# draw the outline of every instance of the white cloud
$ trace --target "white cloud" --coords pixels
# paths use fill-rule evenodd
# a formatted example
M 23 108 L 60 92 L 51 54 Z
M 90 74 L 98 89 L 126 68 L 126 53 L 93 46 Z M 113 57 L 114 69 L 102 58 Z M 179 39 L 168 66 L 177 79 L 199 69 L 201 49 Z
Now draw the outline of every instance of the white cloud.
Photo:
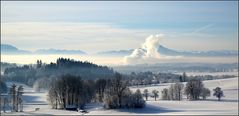
M 156 63 L 160 61 L 168 60 L 172 60 L 180 58 L 182 58 L 182 56 L 166 56 L 160 55 L 159 51 L 158 53 L 158 48 L 160 45 L 161 38 L 162 40 L 164 36 L 163 34 L 160 34 L 156 35 L 151 35 L 147 38 L 146 38 L 144 43 L 142 44 L 140 48 L 134 50 L 131 55 L 123 57 L 126 64 L 142 64 L 146 63 L 150 64 L 152 63 Z

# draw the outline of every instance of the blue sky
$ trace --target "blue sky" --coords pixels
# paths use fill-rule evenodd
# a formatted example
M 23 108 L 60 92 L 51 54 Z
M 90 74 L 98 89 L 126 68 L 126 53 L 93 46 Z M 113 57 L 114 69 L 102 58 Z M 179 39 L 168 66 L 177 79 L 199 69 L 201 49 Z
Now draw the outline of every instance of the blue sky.
M 86 1 L 80 2 L 53 1 L 49 2 L 29 2 L 25 1 L 17 2 L 5 2 L 7 1 L 1 3 L 2 43 L 12 44 L 23 49 L 33 50 L 41 48 L 52 48 L 77 49 L 81 49 L 87 52 L 103 51 L 108 50 L 130 49 L 139 47 L 146 37 L 152 34 L 156 34 L 161 33 L 165 35 L 165 39 L 162 40 L 162 44 L 170 48 L 184 50 L 199 50 L 232 49 L 236 50 L 238 46 L 238 2 L 236 1 L 225 2 L 221 1 L 214 2 L 202 1 L 192 2 L 194 1 L 175 1 L 128 2 L 113 1 L 111 2 L 97 2 L 93 1 L 87 2 Z

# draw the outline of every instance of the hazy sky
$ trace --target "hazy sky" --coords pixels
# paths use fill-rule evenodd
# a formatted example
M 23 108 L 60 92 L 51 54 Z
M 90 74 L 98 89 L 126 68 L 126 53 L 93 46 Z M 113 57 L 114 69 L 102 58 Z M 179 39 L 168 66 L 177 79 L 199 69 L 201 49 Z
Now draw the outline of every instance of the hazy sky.
M 238 46 L 238 1 L 224 2 L 220 1 L 216 2 L 200 1 L 195 2 L 191 1 L 177 1 L 139 2 L 123 2 L 117 1 L 107 2 L 85 1 L 81 2 L 49 1 L 51 2 L 36 1 L 32 2 L 22 1 L 21 2 L 13 1 L 9 2 L 1 1 L 1 42 L 4 43 L 11 44 L 25 50 L 34 50 L 42 48 L 73 49 L 79 49 L 89 53 L 101 51 L 127 49 L 131 49 L 140 47 L 140 44 L 144 42 L 145 38 L 152 34 L 163 34 L 166 36 L 161 40 L 161 44 L 169 48 L 181 50 L 209 50 L 230 49 L 237 50 Z

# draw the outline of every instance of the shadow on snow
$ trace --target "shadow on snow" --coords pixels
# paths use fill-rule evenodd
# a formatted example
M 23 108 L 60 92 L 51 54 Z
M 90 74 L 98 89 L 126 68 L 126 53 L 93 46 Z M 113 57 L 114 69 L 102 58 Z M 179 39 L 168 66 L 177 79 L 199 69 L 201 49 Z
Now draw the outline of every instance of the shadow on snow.
M 147 105 L 143 108 L 136 108 L 122 109 L 116 109 L 116 111 L 123 112 L 133 113 L 142 114 L 156 114 L 160 113 L 175 112 L 180 112 L 180 110 L 172 110 L 170 109 L 157 106 L 157 107 L 152 105 L 146 104 Z

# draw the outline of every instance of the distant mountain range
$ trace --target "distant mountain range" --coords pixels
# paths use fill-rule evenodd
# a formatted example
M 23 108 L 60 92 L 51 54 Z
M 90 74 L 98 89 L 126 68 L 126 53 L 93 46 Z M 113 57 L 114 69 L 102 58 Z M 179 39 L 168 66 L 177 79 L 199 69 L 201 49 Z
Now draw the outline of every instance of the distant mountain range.
M 161 54 L 171 56 L 238 56 L 238 51 L 234 50 L 219 50 L 203 51 L 182 51 L 170 49 L 165 47 L 161 45 L 158 48 L 158 52 Z
M 158 52 L 163 55 L 172 56 L 238 56 L 238 51 L 234 50 L 220 50 L 204 51 L 182 51 L 170 49 L 165 47 L 161 45 L 158 48 Z M 131 54 L 134 50 L 132 49 L 128 50 L 125 50 L 113 51 L 99 52 L 98 55 L 113 56 L 127 56 Z
M 238 51 L 234 50 L 220 50 L 202 51 L 182 51 L 170 49 L 160 45 L 158 48 L 158 52 L 163 55 L 174 56 L 238 56 Z M 11 45 L 5 44 L 1 44 L 1 54 L 78 54 L 82 55 L 83 54 L 87 54 L 86 52 L 79 50 L 68 50 L 50 49 L 41 49 L 37 50 L 34 52 L 23 50 L 17 48 Z M 100 52 L 96 53 L 96 55 L 105 56 L 125 56 L 129 55 L 135 50 L 131 49 L 128 49 L 130 50 L 126 50 L 110 51 Z
M 112 51 L 98 52 L 97 55 L 111 56 L 124 56 L 129 55 L 135 50 L 133 49 L 129 49 L 131 50 L 126 50 Z
M 81 54 L 86 54 L 86 53 L 80 50 L 67 50 L 51 49 L 40 49 L 33 52 L 24 50 L 21 50 L 11 45 L 5 44 L 1 44 L 1 54 L 79 54 L 83 55 Z
M 40 54 L 86 54 L 86 53 L 80 50 L 66 50 L 52 49 L 41 49 L 36 51 L 33 53 Z
M 27 54 L 32 53 L 30 51 L 22 50 L 19 49 L 11 45 L 5 44 L 1 44 L 1 54 Z

